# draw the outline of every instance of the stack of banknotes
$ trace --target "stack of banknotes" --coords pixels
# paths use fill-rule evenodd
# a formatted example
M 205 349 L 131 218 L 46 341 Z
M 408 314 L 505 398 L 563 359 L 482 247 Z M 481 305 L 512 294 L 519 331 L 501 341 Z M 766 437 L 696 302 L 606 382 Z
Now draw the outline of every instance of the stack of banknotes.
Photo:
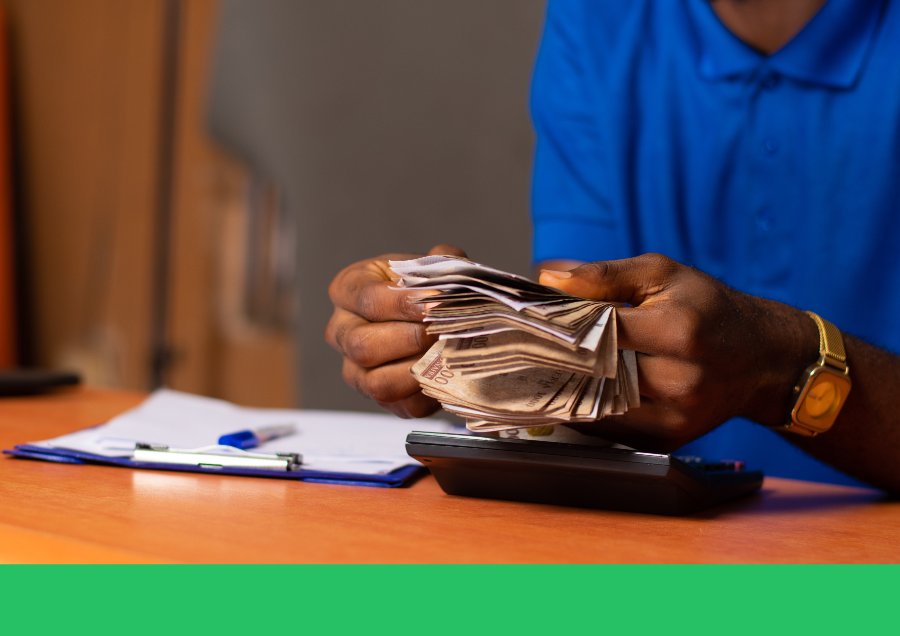
M 446 410 L 466 418 L 469 430 L 485 432 L 595 421 L 609 415 L 620 414 L 639 405 L 635 352 L 617 349 L 616 310 L 612 304 L 573 297 L 519 276 L 490 268 L 463 258 L 447 256 L 431 256 L 389 263 L 403 289 L 435 290 L 419 300 L 426 304 L 425 317 L 428 332 L 440 338 L 412 369 L 424 393 L 438 400 Z

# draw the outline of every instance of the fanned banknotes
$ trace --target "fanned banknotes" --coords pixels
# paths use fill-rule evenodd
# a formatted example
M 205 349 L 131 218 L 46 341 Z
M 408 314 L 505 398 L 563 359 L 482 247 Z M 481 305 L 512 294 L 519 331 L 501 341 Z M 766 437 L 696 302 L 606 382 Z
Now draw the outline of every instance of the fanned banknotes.
M 424 314 L 428 332 L 440 336 L 438 342 L 411 368 L 424 393 L 438 400 L 446 410 L 464 417 L 470 430 L 486 432 L 594 421 L 639 406 L 635 352 L 617 349 L 616 310 L 612 304 L 573 297 L 519 276 L 484 266 L 460 257 L 432 256 L 404 261 L 390 261 L 390 268 L 400 277 L 399 288 L 436 291 L 419 301 L 428 304 Z

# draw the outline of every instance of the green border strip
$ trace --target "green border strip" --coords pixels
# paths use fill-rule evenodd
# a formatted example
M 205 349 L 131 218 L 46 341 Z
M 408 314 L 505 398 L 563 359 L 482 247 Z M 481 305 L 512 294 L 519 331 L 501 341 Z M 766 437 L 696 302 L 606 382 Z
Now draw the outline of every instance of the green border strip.
M 86 633 L 134 631 L 160 633 L 241 633 L 255 636 L 267 633 L 362 634 L 373 632 L 467 635 L 471 633 L 640 633 L 717 631 L 729 634 L 781 633 L 794 626 L 806 633 L 864 633 L 867 627 L 880 632 L 898 623 L 895 606 L 900 583 L 900 566 L 823 565 L 807 566 L 642 566 L 320 566 L 13 566 L 0 566 L 0 605 L 4 609 L 3 633 L 48 633 L 50 629 Z

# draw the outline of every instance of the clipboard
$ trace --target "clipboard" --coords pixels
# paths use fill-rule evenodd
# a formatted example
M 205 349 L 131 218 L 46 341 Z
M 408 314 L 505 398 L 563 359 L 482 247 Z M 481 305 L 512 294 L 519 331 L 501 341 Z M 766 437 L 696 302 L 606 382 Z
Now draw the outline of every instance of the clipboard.
M 413 427 L 410 422 L 385 414 L 355 412 L 246 408 L 220 400 L 164 389 L 154 393 L 139 406 L 113 418 L 107 423 L 49 440 L 23 443 L 3 452 L 10 457 L 78 465 L 104 465 L 135 469 L 206 473 L 373 487 L 398 487 L 408 485 L 425 472 L 420 464 L 405 453 L 405 436 Z M 216 445 L 221 435 L 245 428 L 290 422 L 297 433 L 263 443 L 250 451 Z M 456 425 L 435 419 L 423 422 L 433 431 L 457 430 Z
M 319 471 L 300 468 L 290 471 L 276 471 L 262 468 L 218 467 L 207 464 L 190 465 L 140 461 L 129 458 L 108 457 L 69 449 L 55 449 L 51 451 L 43 447 L 23 444 L 2 452 L 10 457 L 79 465 L 103 465 L 137 469 L 170 471 L 284 479 L 317 483 L 391 488 L 410 485 L 425 472 L 420 464 L 410 464 L 383 475 L 378 475 L 343 472 Z

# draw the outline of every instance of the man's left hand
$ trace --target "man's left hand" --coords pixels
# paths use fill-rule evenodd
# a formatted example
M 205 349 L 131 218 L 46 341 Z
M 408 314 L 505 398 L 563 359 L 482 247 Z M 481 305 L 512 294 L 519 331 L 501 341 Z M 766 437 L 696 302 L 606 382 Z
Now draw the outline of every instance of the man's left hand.
M 596 425 L 598 435 L 645 450 L 671 451 L 738 415 L 770 426 L 788 421 L 793 386 L 803 369 L 816 359 L 818 338 L 814 323 L 800 311 L 788 306 L 738 292 L 707 275 L 660 255 L 650 254 L 628 259 L 584 264 L 568 272 L 542 271 L 540 282 L 576 296 L 631 305 L 618 310 L 618 348 L 636 350 L 642 405 L 622 416 L 607 418 Z

